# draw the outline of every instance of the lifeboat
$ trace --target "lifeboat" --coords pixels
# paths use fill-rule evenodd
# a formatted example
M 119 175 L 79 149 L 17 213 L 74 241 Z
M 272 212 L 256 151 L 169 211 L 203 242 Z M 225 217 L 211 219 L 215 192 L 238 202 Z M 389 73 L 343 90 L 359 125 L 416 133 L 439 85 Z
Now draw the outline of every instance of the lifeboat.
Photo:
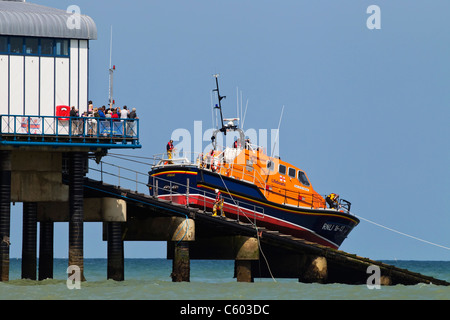
M 269 156 L 264 148 L 253 145 L 246 139 L 243 131 L 236 124 L 236 119 L 223 119 L 218 82 L 216 77 L 217 91 L 222 122 L 227 122 L 214 132 L 212 138 L 212 149 L 206 153 L 190 157 L 185 155 L 175 156 L 171 151 L 170 156 L 160 155 L 149 173 L 149 183 L 150 195 L 176 203 L 193 207 L 212 213 L 218 210 L 217 204 L 221 199 L 223 204 L 219 208 L 218 218 L 224 217 L 252 224 L 336 249 L 342 244 L 354 227 L 359 224 L 359 219 L 350 213 L 351 203 L 335 194 L 324 196 L 316 192 L 305 171 L 298 167 L 277 157 Z M 216 144 L 218 134 L 226 134 L 232 132 L 238 136 L 232 146 L 221 147 Z

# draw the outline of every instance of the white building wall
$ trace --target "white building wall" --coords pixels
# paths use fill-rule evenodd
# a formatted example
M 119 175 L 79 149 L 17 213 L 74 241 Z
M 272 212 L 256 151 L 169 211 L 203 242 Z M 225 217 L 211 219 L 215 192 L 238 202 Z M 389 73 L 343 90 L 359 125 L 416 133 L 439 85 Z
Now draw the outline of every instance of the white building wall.
M 69 96 L 69 66 L 69 59 L 65 58 L 55 58 L 55 66 L 56 70 L 55 75 L 55 107 L 59 105 L 70 105 Z
M 71 40 L 70 45 L 70 59 L 71 57 L 70 66 L 70 99 L 69 106 L 79 106 L 79 85 L 78 81 L 79 75 L 79 51 L 78 40 Z
M 80 40 L 79 43 L 79 103 L 80 113 L 88 110 L 88 40 Z
M 39 115 L 39 92 L 40 88 L 39 73 L 40 69 L 39 64 L 39 57 L 25 56 L 25 71 L 24 73 L 25 79 L 24 83 L 25 87 L 25 96 L 24 94 L 25 102 L 24 100 L 25 108 L 25 115 Z
M 70 57 L 55 57 L 12 55 L 0 55 L 0 115 L 56 116 L 56 106 L 60 105 L 75 106 L 80 112 L 80 116 L 88 107 L 88 69 L 89 65 L 88 40 L 70 40 Z
M 54 73 L 55 75 L 55 70 L 54 66 L 55 58 L 51 57 L 41 57 L 40 60 L 40 115 L 53 116 L 55 113 L 55 80 Z
M 14 115 L 24 115 L 24 56 L 10 56 L 10 62 L 9 66 L 10 70 L 9 77 L 9 114 Z

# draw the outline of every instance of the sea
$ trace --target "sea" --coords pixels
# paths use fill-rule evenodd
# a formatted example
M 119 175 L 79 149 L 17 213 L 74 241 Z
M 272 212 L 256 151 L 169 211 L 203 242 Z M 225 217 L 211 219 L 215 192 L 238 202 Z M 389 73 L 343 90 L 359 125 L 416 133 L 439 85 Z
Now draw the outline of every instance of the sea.
M 172 261 L 165 259 L 125 259 L 125 281 L 107 280 L 107 259 L 88 259 L 84 258 L 84 273 L 86 281 L 81 282 L 78 289 L 68 282 L 67 275 L 68 259 L 54 259 L 54 278 L 41 281 L 21 280 L 21 259 L 10 259 L 10 281 L 0 283 L 0 300 L 113 300 L 174 301 L 192 302 L 199 301 L 244 301 L 254 303 L 264 301 L 269 304 L 276 301 L 347 300 L 450 300 L 450 287 L 429 284 L 383 286 L 379 289 L 370 288 L 366 285 L 320 284 L 308 284 L 300 283 L 295 279 L 257 279 L 252 283 L 238 283 L 234 277 L 234 261 L 211 260 L 191 260 L 190 282 L 173 283 L 171 277 Z M 450 282 L 450 261 L 382 261 L 390 264 L 429 276 Z

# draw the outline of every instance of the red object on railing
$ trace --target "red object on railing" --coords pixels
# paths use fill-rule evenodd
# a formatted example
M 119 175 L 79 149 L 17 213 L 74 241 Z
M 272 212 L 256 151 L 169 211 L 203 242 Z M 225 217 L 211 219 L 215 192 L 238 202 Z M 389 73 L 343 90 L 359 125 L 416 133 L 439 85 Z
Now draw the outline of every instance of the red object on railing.
M 65 117 L 57 120 L 65 121 L 69 120 L 70 114 L 70 107 L 68 106 L 61 105 L 56 107 L 56 116 L 59 117 Z

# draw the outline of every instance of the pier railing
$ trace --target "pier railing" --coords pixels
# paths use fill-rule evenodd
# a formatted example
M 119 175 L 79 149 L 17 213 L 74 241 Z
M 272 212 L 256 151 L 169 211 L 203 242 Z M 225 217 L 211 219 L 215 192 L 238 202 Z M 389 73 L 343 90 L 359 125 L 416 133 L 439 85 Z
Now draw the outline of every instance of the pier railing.
M 64 142 L 97 144 L 120 143 L 126 144 L 129 143 L 136 145 L 139 143 L 139 119 L 119 119 L 105 118 L 83 117 L 30 116 L 22 115 L 0 115 L 0 143 L 8 142 L 51 143 L 55 144 Z

